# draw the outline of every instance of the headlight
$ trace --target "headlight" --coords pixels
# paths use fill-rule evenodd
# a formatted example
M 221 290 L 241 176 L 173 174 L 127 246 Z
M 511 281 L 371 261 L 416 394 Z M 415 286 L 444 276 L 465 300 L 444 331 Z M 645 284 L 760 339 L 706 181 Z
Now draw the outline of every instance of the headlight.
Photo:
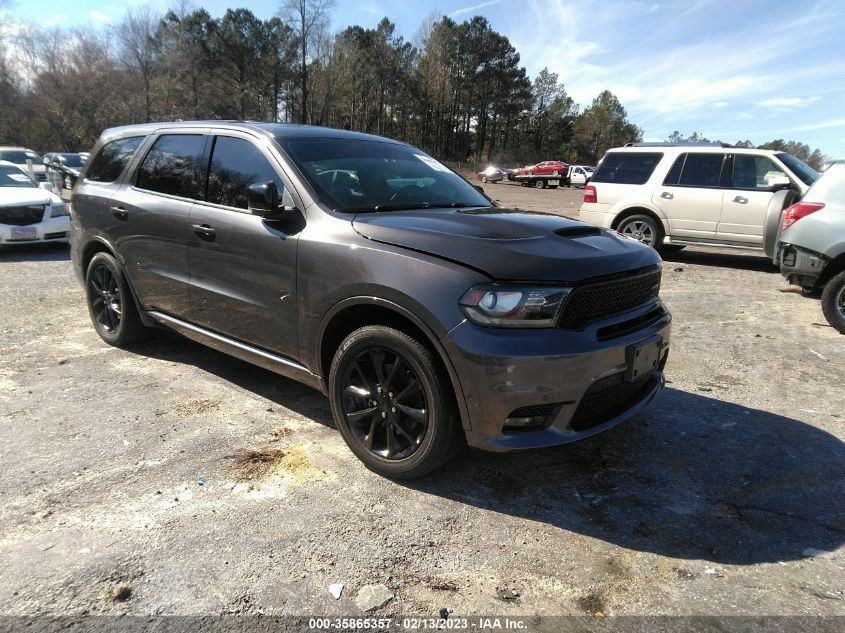
M 552 327 L 556 324 L 560 311 L 571 288 L 567 287 L 534 287 L 515 285 L 484 284 L 472 288 L 460 299 L 460 304 L 468 318 L 479 325 L 505 327 Z
M 66 204 L 60 204 L 56 205 L 52 205 L 49 218 L 61 217 L 70 215 L 68 208 Z

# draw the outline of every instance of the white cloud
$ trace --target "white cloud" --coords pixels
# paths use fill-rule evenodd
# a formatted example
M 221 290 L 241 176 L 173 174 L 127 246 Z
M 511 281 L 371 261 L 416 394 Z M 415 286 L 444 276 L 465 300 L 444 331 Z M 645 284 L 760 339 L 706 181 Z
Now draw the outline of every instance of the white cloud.
M 90 18 L 96 22 L 104 24 L 111 22 L 111 17 L 104 13 L 97 10 L 91 10 L 89 14 Z
M 821 97 L 817 96 L 812 96 L 808 97 L 778 97 L 766 99 L 758 102 L 758 105 L 767 108 L 780 108 L 787 109 L 799 107 L 803 107 L 814 101 L 818 101 Z
M 488 0 L 478 4 L 458 9 L 448 14 L 448 17 L 453 18 L 462 15 L 474 12 L 481 9 L 493 5 L 498 4 L 503 0 Z

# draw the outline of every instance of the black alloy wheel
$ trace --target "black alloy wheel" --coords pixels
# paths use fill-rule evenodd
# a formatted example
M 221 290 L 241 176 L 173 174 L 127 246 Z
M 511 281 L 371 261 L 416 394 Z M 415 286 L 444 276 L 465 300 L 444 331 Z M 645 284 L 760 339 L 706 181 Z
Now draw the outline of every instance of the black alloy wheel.
M 127 281 L 119 264 L 111 254 L 102 251 L 93 256 L 86 271 L 85 286 L 89 314 L 97 332 L 104 341 L 115 346 L 124 346 L 142 338 L 149 332 L 142 323 Z
M 122 313 L 123 297 L 115 276 L 107 265 L 99 262 L 92 270 L 88 283 L 90 291 L 92 313 L 96 324 L 106 333 L 113 334 L 119 327 Z
M 328 390 L 334 419 L 345 441 L 354 454 L 370 469 L 382 475 L 397 479 L 409 479 L 421 476 L 439 467 L 456 455 L 466 443 L 452 387 L 439 361 L 428 348 L 407 334 L 388 326 L 372 325 L 355 330 L 341 343 L 334 356 L 328 378 Z
M 420 448 L 428 427 L 430 406 L 423 391 L 420 379 L 402 356 L 386 348 L 372 347 L 360 352 L 348 367 L 344 379 L 344 415 L 357 440 L 369 451 L 387 460 L 400 460 L 408 457 Z

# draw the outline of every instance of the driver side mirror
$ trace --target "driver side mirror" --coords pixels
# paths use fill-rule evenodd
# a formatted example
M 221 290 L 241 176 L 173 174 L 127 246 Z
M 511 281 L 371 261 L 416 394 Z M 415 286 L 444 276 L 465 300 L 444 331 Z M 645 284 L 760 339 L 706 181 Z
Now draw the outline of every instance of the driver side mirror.
M 768 180 L 768 187 L 770 191 L 778 191 L 784 189 L 792 188 L 792 184 L 790 180 L 787 176 L 776 176 Z
M 248 191 L 248 209 L 251 214 L 270 220 L 276 220 L 281 219 L 286 216 L 289 212 L 297 210 L 291 205 L 281 205 L 279 199 L 279 194 L 275 182 L 271 181 L 250 184 Z M 287 198 L 286 202 L 290 200 L 289 196 L 284 196 Z

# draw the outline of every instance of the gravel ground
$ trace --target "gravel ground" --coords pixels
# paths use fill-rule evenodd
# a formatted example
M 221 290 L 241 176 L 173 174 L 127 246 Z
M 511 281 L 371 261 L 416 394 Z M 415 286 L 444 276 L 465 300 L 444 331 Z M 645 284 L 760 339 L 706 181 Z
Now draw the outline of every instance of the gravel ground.
M 790 292 L 777 272 L 759 255 L 687 249 L 666 261 L 663 295 L 675 318 L 666 392 L 645 414 L 598 437 L 556 449 L 504 455 L 467 452 L 442 471 L 409 485 L 391 482 L 368 472 L 350 453 L 333 427 L 327 400 L 313 390 L 164 332 L 128 351 L 103 345 L 92 328 L 64 247 L 0 249 L 0 450 L 4 467 L 0 471 L 0 614 L 298 614 L 361 614 L 356 598 L 362 586 L 384 584 L 390 599 L 371 614 L 435 616 L 445 607 L 457 614 L 540 615 L 845 615 L 844 431 L 845 339 L 824 322 L 818 302 Z M 498 183 L 486 191 L 509 206 L 567 213 L 577 212 L 580 190 L 534 190 Z M 339 600 L 328 588 L 343 583 Z

